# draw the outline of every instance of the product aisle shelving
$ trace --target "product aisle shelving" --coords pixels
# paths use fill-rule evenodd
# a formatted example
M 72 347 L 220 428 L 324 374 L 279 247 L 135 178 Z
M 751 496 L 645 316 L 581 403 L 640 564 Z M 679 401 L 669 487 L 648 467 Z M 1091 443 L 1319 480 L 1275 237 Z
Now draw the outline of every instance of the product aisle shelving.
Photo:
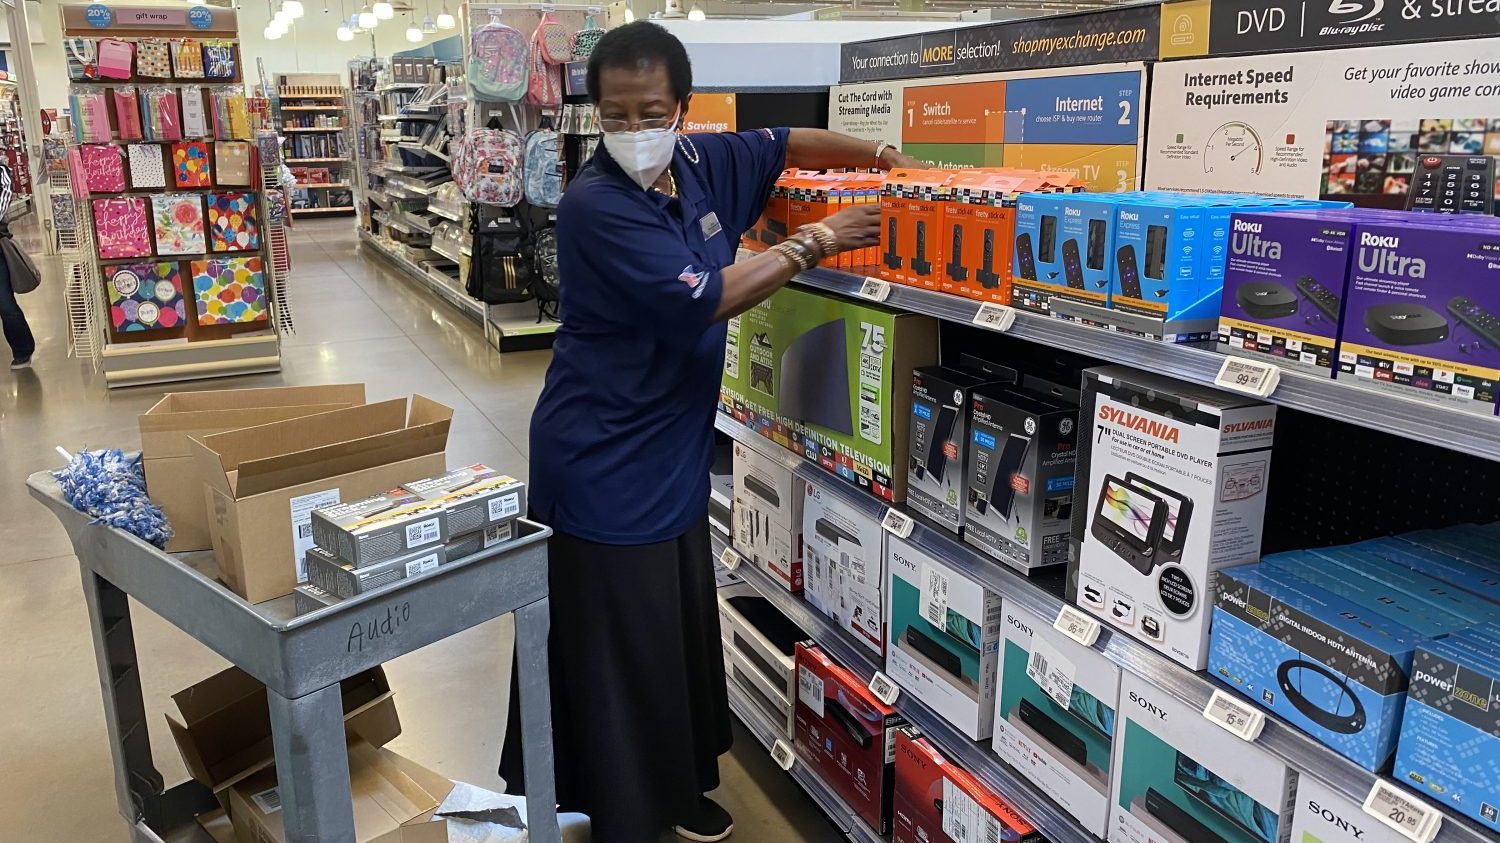
M 1445 407 L 1376 390 L 1343 378 L 1335 380 L 1282 368 L 1278 387 L 1265 399 L 1283 406 L 1500 462 L 1500 419 L 1459 412 Z M 1207 347 L 1167 343 L 1019 310 L 1006 335 L 1164 374 L 1191 383 L 1211 386 L 1227 355 Z M 980 302 L 940 292 L 892 284 L 884 305 L 953 322 L 973 324 Z M 798 276 L 797 284 L 825 291 L 857 297 L 866 277 L 817 267 Z
M 1052 842 L 1096 840 L 983 744 L 968 739 L 910 694 L 901 694 L 894 707 L 920 728 L 953 760 L 1005 797 Z M 1002 565 L 947 533 L 917 520 L 909 541 L 941 561 L 1043 618 L 1056 618 L 1065 601 L 1040 583 Z M 1359 804 L 1364 801 L 1377 777 L 1267 711 L 1265 726 L 1255 745 Z M 837 660 L 867 681 L 880 667 L 874 655 L 827 618 L 751 564 L 742 564 L 735 572 L 808 633 Z M 1103 628 L 1093 647 L 1124 669 L 1147 679 L 1193 708 L 1203 710 L 1219 685 L 1205 674 L 1189 671 L 1129 637 Z M 784 464 L 802 479 L 818 482 L 819 487 L 878 521 L 889 506 L 721 413 L 716 418 L 716 428 L 730 438 Z M 1444 823 L 1434 843 L 1495 843 L 1495 837 L 1466 819 L 1444 811 Z M 713 496 L 716 505 L 727 510 L 728 498 L 717 490 Z M 955 299 L 959 306 L 972 307 L 973 303 Z M 1110 339 L 1135 339 L 1103 334 Z M 1075 325 L 1074 330 L 1098 331 Z M 813 273 L 818 276 L 842 273 Z
M 294 218 L 354 213 L 350 178 L 354 165 L 349 145 L 350 120 L 346 94 L 336 74 L 277 74 L 277 93 L 280 113 L 278 121 L 279 131 L 289 139 L 286 162 L 289 166 L 331 170 L 329 182 L 314 182 L 299 178 L 291 212 Z M 335 150 L 340 154 L 335 157 L 325 153 Z

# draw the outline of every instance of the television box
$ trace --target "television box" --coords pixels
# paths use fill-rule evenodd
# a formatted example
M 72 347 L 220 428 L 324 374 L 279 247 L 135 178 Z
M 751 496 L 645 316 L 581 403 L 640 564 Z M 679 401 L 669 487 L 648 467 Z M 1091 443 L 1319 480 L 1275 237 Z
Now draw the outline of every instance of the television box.
M 802 530 L 804 599 L 837 622 L 864 646 L 879 654 L 883 651 L 884 640 L 885 532 L 875 517 L 844 501 L 823 482 L 805 483 Z
M 1083 647 L 1054 629 L 1051 622 L 1008 600 L 1003 607 L 1003 643 L 998 674 L 998 699 L 994 714 L 994 751 L 1095 835 L 1102 838 L 1106 833 L 1110 799 L 1111 752 L 1115 740 L 1121 669 L 1094 649 Z
M 1362 805 L 1349 799 L 1312 776 L 1299 777 L 1297 792 L 1297 805 L 1293 814 L 1290 841 L 1294 843 L 1404 843 L 1410 842 L 1393 830 L 1363 812 Z
M 999 650 L 1001 597 L 911 543 L 893 536 L 887 539 L 888 609 L 885 671 L 893 680 L 973 740 L 985 740 L 992 734 L 996 687 L 996 664 Z
M 963 371 L 930 365 L 912 371 L 912 387 L 909 456 L 907 468 L 907 506 L 957 534 L 963 523 L 967 485 L 965 480 L 966 454 L 969 447 L 969 410 L 975 389 L 990 384 L 988 380 Z
M 937 321 L 931 317 L 897 312 L 880 306 L 794 288 L 785 288 L 729 323 L 720 408 L 755 431 L 890 503 L 905 501 L 911 392 L 906 387 L 911 370 L 937 362 Z
M 210 527 L 220 577 L 231 590 L 253 603 L 288 595 L 305 575 L 302 556 L 313 545 L 310 525 L 311 511 L 391 489 L 405 481 L 441 472 L 453 409 L 416 394 L 409 400 L 396 399 L 194 438 L 192 447 L 213 516 Z
M 994 558 L 1023 572 L 1067 562 L 1073 508 L 1079 413 L 1077 406 L 1050 400 L 1019 389 L 996 384 L 976 389 L 969 404 L 969 436 L 966 444 L 964 541 Z
M 1482 415 L 1495 415 L 1500 366 L 1500 336 L 1489 323 L 1500 311 L 1500 228 L 1448 224 L 1447 220 L 1433 214 L 1412 214 L 1406 221 L 1361 223 L 1351 266 L 1340 346 L 1338 377 L 1360 378 L 1377 388 Z
M 803 587 L 802 533 L 803 483 L 781 460 L 765 457 L 743 443 L 735 442 L 733 446 L 733 482 L 732 541 L 735 548 L 762 569 L 768 571 L 779 584 L 793 592 L 800 592 Z
M 203 482 L 192 459 L 191 438 L 349 407 L 366 403 L 363 384 L 332 384 L 320 386 L 266 388 L 168 393 L 138 418 L 144 469 L 150 498 L 163 509 L 175 532 L 166 549 L 173 553 L 212 549 L 208 511 L 205 506 Z
M 1125 671 L 1121 678 L 1120 719 L 1114 751 L 1108 840 L 1112 843 L 1139 843 L 1150 840 L 1178 843 L 1209 843 L 1241 841 L 1269 843 L 1286 840 L 1286 829 L 1291 820 L 1298 774 L 1283 762 L 1205 718 L 1201 710 L 1182 702 L 1150 681 Z
M 1010 843 L 1041 843 L 1044 837 L 1003 799 L 966 772 L 948 761 L 926 740 L 908 728 L 897 733 L 896 747 L 893 828 L 893 843 L 966 843 L 970 841 L 990 841 Z
M 894 777 L 893 770 L 896 734 L 907 723 L 893 709 L 874 698 L 864 683 L 817 648 L 798 643 L 796 650 L 798 673 L 795 726 L 795 743 L 798 753 L 865 823 L 882 835 L 890 830 Z
M 1366 769 L 1383 770 L 1394 752 L 1414 649 L 1425 637 L 1419 632 L 1358 603 L 1277 568 L 1261 564 L 1220 570 L 1208 664 L 1210 673 L 1261 707 L 1274 711 L 1295 726 Z
M 1222 568 L 1258 560 L 1276 408 L 1251 398 L 1203 388 L 1124 367 L 1105 367 L 1084 372 L 1080 420 L 1092 420 L 1078 436 L 1077 477 L 1087 495 L 1074 506 L 1068 597 L 1082 607 L 1195 671 L 1205 667 L 1213 598 L 1213 573 Z

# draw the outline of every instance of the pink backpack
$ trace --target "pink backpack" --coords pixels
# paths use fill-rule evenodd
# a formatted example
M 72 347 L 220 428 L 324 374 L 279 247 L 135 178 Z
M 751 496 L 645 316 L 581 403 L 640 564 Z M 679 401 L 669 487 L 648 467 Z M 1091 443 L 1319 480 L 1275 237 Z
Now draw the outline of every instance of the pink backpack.
M 495 20 L 475 28 L 471 34 L 470 55 L 466 76 L 467 82 L 477 99 L 492 102 L 516 102 L 527 96 L 529 85 L 528 45 L 525 37 L 519 31 Z
M 547 37 L 544 32 L 545 22 L 533 33 L 529 61 L 529 77 L 525 103 L 543 108 L 560 108 L 562 101 L 562 65 L 551 63 L 547 56 L 545 44 Z
M 472 202 L 507 207 L 516 205 L 524 197 L 524 143 L 517 133 L 498 128 L 498 121 L 492 121 L 492 127 L 470 130 L 462 141 L 452 162 L 453 178 L 465 198 Z
M 551 12 L 544 11 L 541 16 L 537 31 L 538 40 L 544 60 L 549 64 L 563 64 L 570 60 L 572 55 L 570 34 Z

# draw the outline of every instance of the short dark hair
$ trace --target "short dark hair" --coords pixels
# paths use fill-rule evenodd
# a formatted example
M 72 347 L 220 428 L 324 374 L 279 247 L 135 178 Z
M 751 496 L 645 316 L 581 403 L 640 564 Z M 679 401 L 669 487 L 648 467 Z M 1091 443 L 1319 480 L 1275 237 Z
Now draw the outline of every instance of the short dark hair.
M 692 92 L 692 73 L 690 61 L 684 46 L 678 38 L 659 25 L 648 21 L 636 21 L 608 31 L 592 50 L 587 67 L 586 86 L 590 99 L 597 103 L 600 97 L 599 76 L 603 68 L 634 68 L 657 63 L 664 64 L 675 99 L 681 103 Z

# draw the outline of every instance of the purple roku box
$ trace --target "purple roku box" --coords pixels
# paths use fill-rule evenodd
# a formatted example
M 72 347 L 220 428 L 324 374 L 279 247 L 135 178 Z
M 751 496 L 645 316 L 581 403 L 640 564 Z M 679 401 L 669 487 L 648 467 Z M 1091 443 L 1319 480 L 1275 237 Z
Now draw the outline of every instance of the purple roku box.
M 1259 359 L 1273 358 L 1278 365 L 1333 377 L 1336 370 L 1340 318 L 1356 217 L 1347 210 L 1234 213 L 1232 217 L 1218 336 L 1221 351 Z
M 1377 387 L 1438 402 L 1475 414 L 1494 415 L 1500 370 L 1500 225 L 1492 218 L 1410 214 L 1399 220 L 1373 215 L 1356 223 L 1339 352 L 1339 377 L 1358 377 Z

